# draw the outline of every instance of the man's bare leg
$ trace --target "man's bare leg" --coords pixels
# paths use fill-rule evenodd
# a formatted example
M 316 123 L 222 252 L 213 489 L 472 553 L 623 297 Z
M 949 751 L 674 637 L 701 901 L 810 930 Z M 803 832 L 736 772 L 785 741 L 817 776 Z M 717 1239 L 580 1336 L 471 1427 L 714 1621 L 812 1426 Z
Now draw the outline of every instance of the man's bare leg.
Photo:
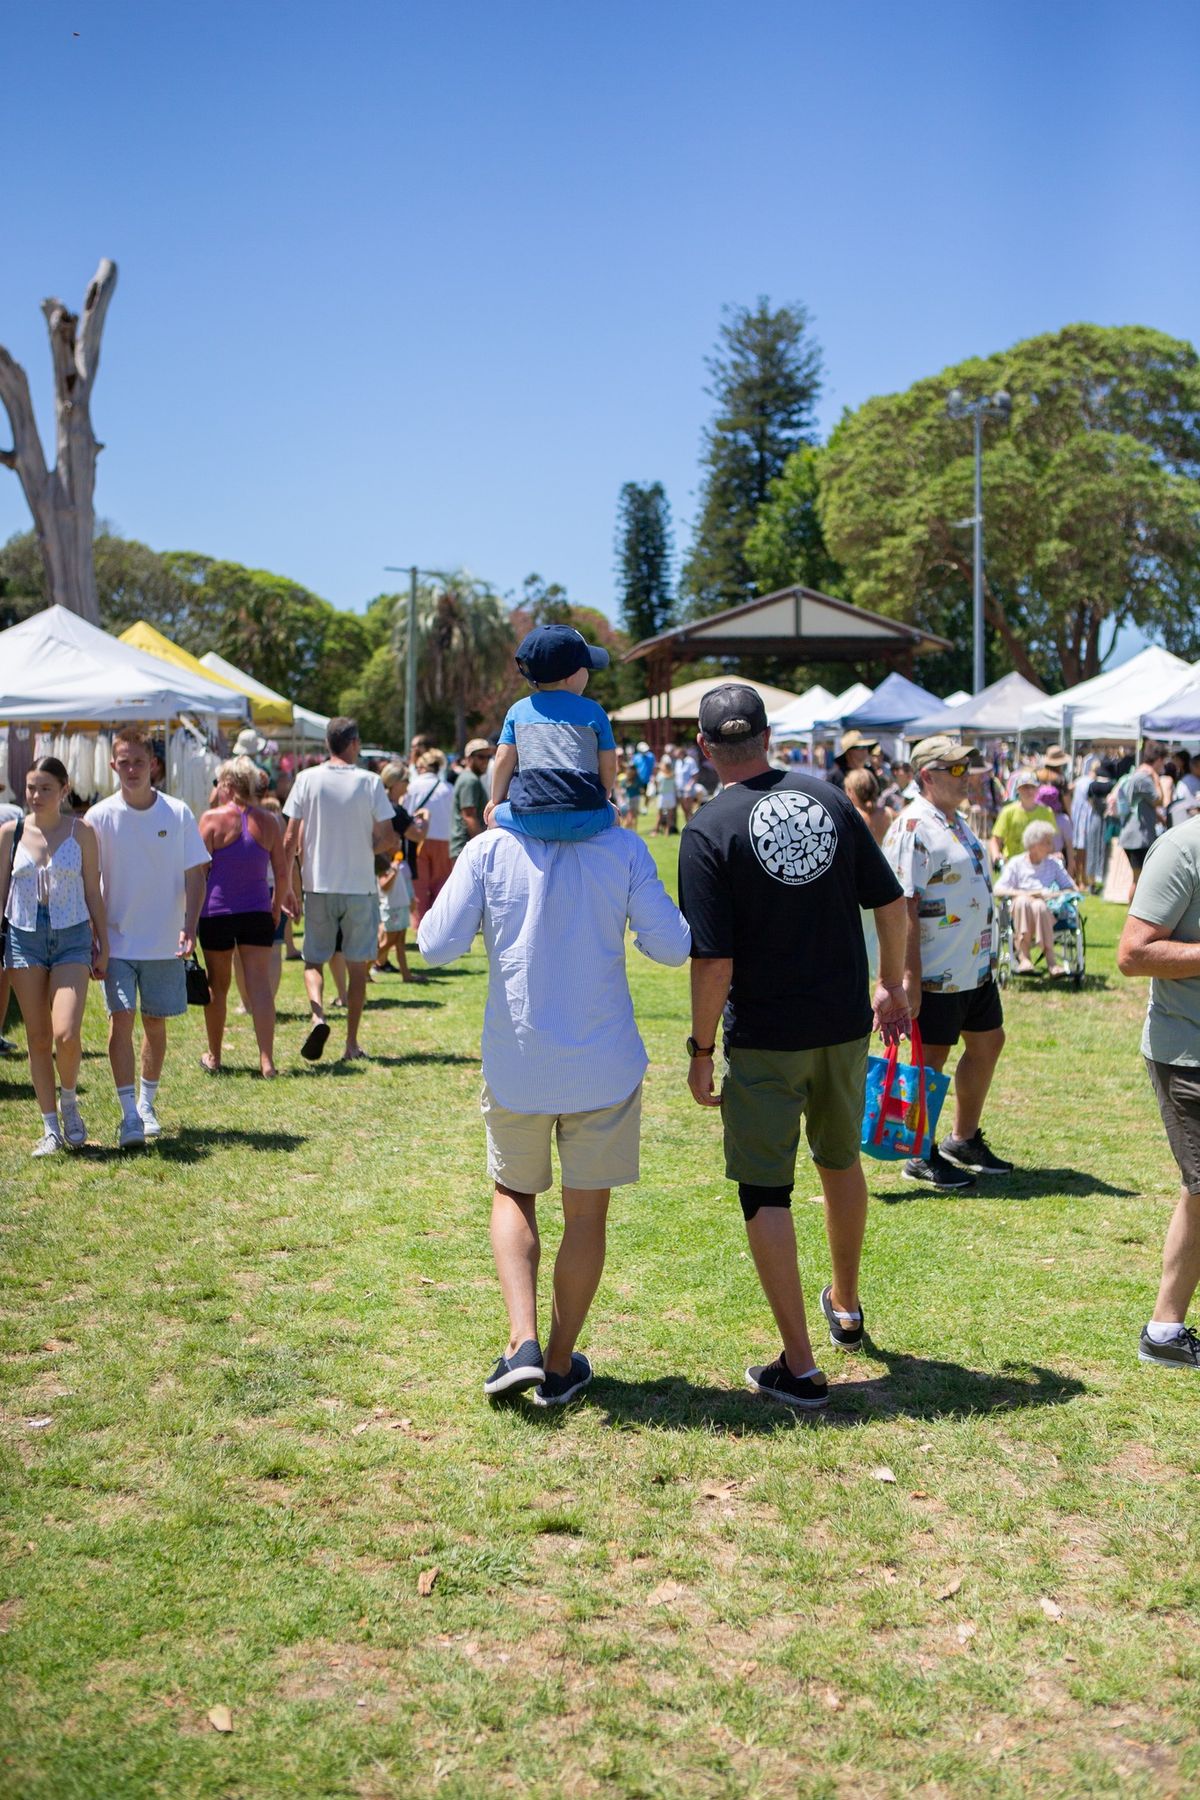
M 348 962 L 347 1037 L 344 1056 L 349 1059 L 359 1058 L 364 1054 L 359 1043 L 358 1034 L 364 1008 L 369 972 L 369 961 Z
M 815 1359 L 809 1335 L 799 1274 L 794 1226 L 790 1209 L 782 1206 L 761 1207 L 746 1223 L 747 1235 L 758 1276 L 780 1332 L 788 1368 L 795 1377 L 805 1375 L 815 1366 Z
M 1183 1186 L 1169 1226 L 1164 1246 L 1162 1277 L 1153 1317 L 1157 1322 L 1182 1324 L 1200 1281 L 1200 1193 L 1193 1193 Z
M 830 1299 L 835 1311 L 850 1314 L 860 1312 L 858 1282 L 868 1209 L 868 1192 L 861 1161 L 857 1159 L 848 1169 L 836 1170 L 817 1165 L 824 1197 L 825 1223 L 831 1261 L 831 1288 Z
M 543 1364 L 548 1373 L 569 1375 L 574 1350 L 603 1271 L 606 1249 L 606 1222 L 611 1190 L 577 1190 L 563 1185 L 564 1232 L 555 1262 L 553 1292 L 553 1319 Z
M 509 1319 L 510 1334 L 504 1355 L 511 1356 L 524 1342 L 537 1339 L 537 1279 L 540 1257 L 540 1243 L 536 1215 L 536 1196 L 515 1191 L 497 1184 L 494 1190 L 490 1231 L 492 1248 L 503 1299 Z

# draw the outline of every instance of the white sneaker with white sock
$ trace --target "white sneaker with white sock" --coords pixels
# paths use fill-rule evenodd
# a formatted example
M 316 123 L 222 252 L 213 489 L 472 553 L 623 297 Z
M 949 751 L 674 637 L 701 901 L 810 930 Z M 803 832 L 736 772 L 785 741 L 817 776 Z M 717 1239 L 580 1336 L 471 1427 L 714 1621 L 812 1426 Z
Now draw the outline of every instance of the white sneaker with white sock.
M 145 1137 L 149 1139 L 160 1137 L 162 1130 L 161 1124 L 156 1114 L 155 1105 L 159 1083 L 157 1080 L 150 1082 L 142 1078 L 140 1085 L 137 1112 L 143 1124 Z
M 64 1149 L 64 1142 L 59 1123 L 57 1112 L 42 1114 L 43 1135 L 30 1154 L 38 1158 L 54 1154 Z
M 118 1132 L 118 1143 L 121 1148 L 145 1145 L 146 1137 L 145 1126 L 137 1108 L 134 1085 L 130 1084 L 126 1086 L 118 1086 L 117 1094 L 122 1110 L 122 1117 Z

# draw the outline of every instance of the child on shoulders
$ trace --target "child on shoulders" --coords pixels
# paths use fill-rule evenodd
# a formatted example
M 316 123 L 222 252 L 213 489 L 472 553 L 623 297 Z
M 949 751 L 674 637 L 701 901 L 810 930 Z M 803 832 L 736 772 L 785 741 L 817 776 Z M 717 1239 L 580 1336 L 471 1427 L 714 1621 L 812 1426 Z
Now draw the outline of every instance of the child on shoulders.
M 616 776 L 616 744 L 608 716 L 598 704 L 583 697 L 590 671 L 608 666 L 608 651 L 589 644 L 572 626 L 548 625 L 531 630 L 519 646 L 515 661 L 534 691 L 511 706 L 504 721 L 493 766 L 492 799 L 485 811 L 485 822 L 548 841 L 591 837 L 615 824 L 615 814 L 608 798 Z

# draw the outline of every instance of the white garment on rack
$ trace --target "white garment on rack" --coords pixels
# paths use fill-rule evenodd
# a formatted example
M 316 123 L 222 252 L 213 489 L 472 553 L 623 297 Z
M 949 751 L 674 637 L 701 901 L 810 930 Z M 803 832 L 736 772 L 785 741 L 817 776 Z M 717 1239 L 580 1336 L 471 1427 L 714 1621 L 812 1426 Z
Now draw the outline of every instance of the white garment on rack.
M 37 761 L 44 757 L 53 754 L 53 738 L 52 734 L 40 732 L 35 735 L 34 743 L 33 760 Z
M 66 763 L 71 788 L 83 798 L 93 797 L 92 779 L 94 768 L 94 745 L 91 735 L 75 731 L 69 736 Z

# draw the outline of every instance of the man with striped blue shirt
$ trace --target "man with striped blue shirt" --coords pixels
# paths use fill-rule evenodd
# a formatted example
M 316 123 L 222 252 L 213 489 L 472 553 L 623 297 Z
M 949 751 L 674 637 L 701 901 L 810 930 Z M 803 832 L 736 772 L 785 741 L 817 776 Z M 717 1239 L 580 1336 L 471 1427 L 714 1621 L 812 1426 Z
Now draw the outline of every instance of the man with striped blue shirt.
M 440 967 L 465 954 L 481 929 L 490 965 L 482 1044 L 482 1104 L 494 1190 L 490 1237 L 510 1325 L 510 1340 L 483 1388 L 490 1396 L 532 1387 L 537 1405 L 565 1404 L 591 1381 L 591 1364 L 574 1348 L 603 1271 L 609 1190 L 638 1180 L 641 1089 L 648 1058 L 635 1023 L 625 964 L 625 925 L 632 926 L 637 948 L 656 962 L 680 967 L 690 952 L 690 929 L 660 881 L 641 837 L 614 828 L 580 841 L 549 841 L 500 829 L 470 839 L 417 937 L 427 964 Z M 552 1327 L 543 1358 L 537 1334 L 536 1291 L 539 1249 L 535 1196 L 552 1187 L 551 1138 L 558 1140 L 565 1227 L 554 1270 Z

